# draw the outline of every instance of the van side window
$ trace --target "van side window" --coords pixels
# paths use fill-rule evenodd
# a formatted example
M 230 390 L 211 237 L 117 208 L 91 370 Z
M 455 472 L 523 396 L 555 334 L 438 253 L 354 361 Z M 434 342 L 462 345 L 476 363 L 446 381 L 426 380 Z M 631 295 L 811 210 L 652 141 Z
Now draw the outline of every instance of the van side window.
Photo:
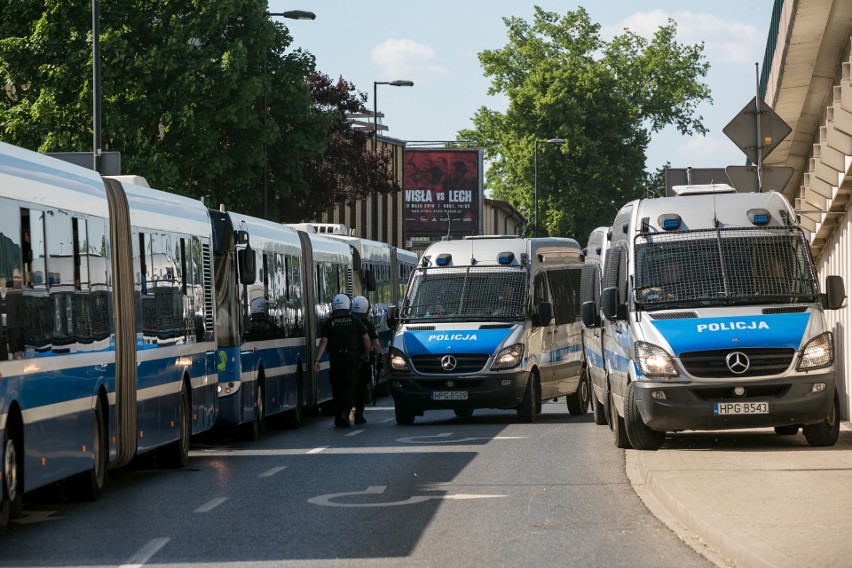
M 580 301 L 581 305 L 586 302 L 593 302 L 598 310 L 600 307 L 600 295 L 601 267 L 597 264 L 586 264 L 582 270 L 580 288 Z
M 544 272 L 540 272 L 534 276 L 533 303 L 536 310 L 540 303 L 549 301 L 547 290 L 547 280 Z
M 560 269 L 548 271 L 548 278 L 552 292 L 555 318 L 558 325 L 577 322 L 580 312 L 580 291 L 581 269 Z
M 621 265 L 621 257 L 624 251 L 624 249 L 620 247 L 613 247 L 609 252 L 607 257 L 603 275 L 603 289 L 617 287 L 619 284 L 619 269 Z

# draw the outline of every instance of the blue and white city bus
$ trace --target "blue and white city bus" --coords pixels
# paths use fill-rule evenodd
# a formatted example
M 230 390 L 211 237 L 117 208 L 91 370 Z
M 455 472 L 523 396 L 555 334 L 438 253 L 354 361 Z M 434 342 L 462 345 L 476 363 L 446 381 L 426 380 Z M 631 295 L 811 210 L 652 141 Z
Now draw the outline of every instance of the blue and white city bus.
M 21 515 L 24 493 L 61 480 L 71 480 L 76 497 L 96 499 L 105 484 L 107 468 L 124 466 L 136 455 L 156 450 L 162 461 L 179 467 L 187 462 L 190 435 L 209 429 L 215 421 L 216 404 L 210 252 L 211 232 L 207 210 L 200 202 L 115 179 L 101 178 L 98 173 L 0 142 L 0 465 L 0 533 L 6 529 L 10 517 Z

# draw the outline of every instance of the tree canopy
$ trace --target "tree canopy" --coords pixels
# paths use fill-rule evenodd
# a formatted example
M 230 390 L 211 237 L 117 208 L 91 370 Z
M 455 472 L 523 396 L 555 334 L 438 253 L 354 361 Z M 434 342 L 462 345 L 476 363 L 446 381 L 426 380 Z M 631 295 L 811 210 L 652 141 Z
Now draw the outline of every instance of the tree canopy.
M 599 25 L 592 22 L 583 7 L 560 16 L 536 7 L 532 24 L 519 18 L 504 18 L 508 39 L 505 47 L 478 54 L 486 76 L 492 78 L 488 94 L 503 94 L 509 99 L 505 113 L 482 107 L 473 116 L 473 128 L 459 132 L 459 138 L 479 143 L 489 164 L 485 184 L 494 197 L 507 200 L 517 209 L 525 209 L 527 218 L 533 223 L 536 178 L 538 187 L 539 235 L 570 236 L 584 243 L 593 228 L 610 224 L 617 209 L 627 201 L 643 195 L 656 177 L 645 172 L 646 150 L 652 133 L 672 124 L 683 134 L 707 132 L 700 116 L 694 116 L 698 103 L 710 100 L 709 88 L 700 81 L 709 69 L 703 55 L 703 45 L 685 45 L 675 42 L 676 24 L 673 20 L 658 29 L 650 41 L 628 30 L 607 42 L 601 38 Z M 565 143 L 546 143 L 559 138 Z
M 380 172 L 368 171 L 355 178 L 346 170 L 353 162 L 330 158 L 361 144 L 362 154 L 366 153 L 367 141 L 345 125 L 344 111 L 363 102 L 342 79 L 336 97 L 328 97 L 330 81 L 315 72 L 314 56 L 301 50 L 287 50 L 293 41 L 285 25 L 268 17 L 266 0 L 100 0 L 100 23 L 102 114 L 102 150 L 121 152 L 123 171 L 144 176 L 153 187 L 206 199 L 211 208 L 223 203 L 230 209 L 261 216 L 265 180 L 269 200 L 269 218 L 295 222 L 313 217 L 330 203 L 347 201 L 354 194 L 397 189 Z M 92 29 L 91 0 L 0 0 L 0 81 L 7 86 L 0 100 L 0 140 L 41 151 L 92 151 Z M 361 169 L 382 166 L 382 157 L 361 156 Z

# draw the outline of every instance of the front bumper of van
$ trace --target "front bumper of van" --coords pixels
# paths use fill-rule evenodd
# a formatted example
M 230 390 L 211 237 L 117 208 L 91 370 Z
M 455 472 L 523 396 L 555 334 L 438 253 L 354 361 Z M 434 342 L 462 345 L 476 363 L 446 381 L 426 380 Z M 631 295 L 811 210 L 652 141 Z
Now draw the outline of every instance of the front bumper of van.
M 395 405 L 417 412 L 434 409 L 515 408 L 520 405 L 523 399 L 529 374 L 526 370 L 488 375 L 453 377 L 431 377 L 427 375 L 418 376 L 394 374 L 389 375 L 389 386 Z
M 816 424 L 826 419 L 834 404 L 835 372 L 819 373 L 759 381 L 667 383 L 661 382 L 634 381 L 633 385 L 636 404 L 644 423 L 652 429 L 662 431 L 733 429 Z M 730 412 L 763 409 L 761 405 L 748 403 L 768 403 L 768 413 L 735 414 Z M 741 396 L 734 394 L 734 387 L 743 386 L 746 392 Z M 818 384 L 825 385 L 822 389 L 814 388 Z

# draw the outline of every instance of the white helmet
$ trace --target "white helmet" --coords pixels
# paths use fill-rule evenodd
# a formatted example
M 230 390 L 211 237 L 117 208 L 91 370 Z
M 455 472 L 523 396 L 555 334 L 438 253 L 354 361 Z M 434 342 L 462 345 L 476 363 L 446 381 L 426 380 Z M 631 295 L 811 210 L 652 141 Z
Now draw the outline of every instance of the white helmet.
M 369 301 L 366 297 L 362 296 L 356 296 L 352 301 L 352 313 L 361 317 L 365 317 L 368 312 L 369 308 Z
M 334 312 L 340 311 L 344 311 L 348 312 L 351 307 L 351 302 L 349 296 L 345 294 L 337 294 L 332 301 L 332 308 Z

